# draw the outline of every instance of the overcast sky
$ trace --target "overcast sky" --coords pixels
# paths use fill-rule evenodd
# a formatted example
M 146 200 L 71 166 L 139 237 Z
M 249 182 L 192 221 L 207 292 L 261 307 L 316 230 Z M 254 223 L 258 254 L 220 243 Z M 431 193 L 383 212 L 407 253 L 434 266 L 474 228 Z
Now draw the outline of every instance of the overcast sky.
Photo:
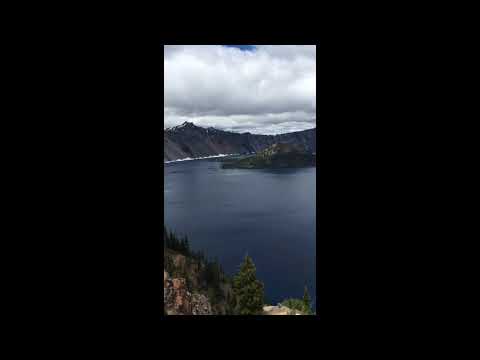
M 224 130 L 262 134 L 275 134 L 314 128 L 316 123 L 316 45 L 265 45 L 236 47 L 220 45 L 164 45 L 164 111 L 165 127 L 175 126 L 187 121 L 203 127 L 211 126 Z

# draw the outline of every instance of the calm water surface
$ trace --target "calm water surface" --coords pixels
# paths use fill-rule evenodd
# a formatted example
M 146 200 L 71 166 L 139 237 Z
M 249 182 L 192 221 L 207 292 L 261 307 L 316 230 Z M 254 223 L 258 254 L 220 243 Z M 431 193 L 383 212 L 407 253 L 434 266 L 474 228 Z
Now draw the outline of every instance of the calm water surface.
M 290 297 L 302 298 L 304 285 L 308 286 L 311 297 L 315 298 L 316 288 L 315 284 L 316 268 L 316 168 L 272 170 L 221 169 L 219 160 L 198 160 L 166 164 L 164 174 L 165 182 L 164 195 L 165 225 L 181 235 L 188 235 L 191 246 L 194 250 L 204 250 L 209 258 L 217 257 L 227 274 L 234 275 L 247 252 L 253 259 L 257 269 L 257 276 L 265 285 L 266 299 L 271 305 Z

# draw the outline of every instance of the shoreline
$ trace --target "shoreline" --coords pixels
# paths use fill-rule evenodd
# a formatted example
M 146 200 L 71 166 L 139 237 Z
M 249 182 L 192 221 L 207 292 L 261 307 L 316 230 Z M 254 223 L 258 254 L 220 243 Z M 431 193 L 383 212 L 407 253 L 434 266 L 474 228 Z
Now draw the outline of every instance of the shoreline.
M 238 155 L 240 154 L 217 154 L 219 155 L 214 155 L 203 157 L 190 158 L 190 157 L 185 158 L 181 159 L 166 161 L 164 161 L 164 164 L 187 161 L 199 160 L 215 158 L 218 158 L 230 156 Z

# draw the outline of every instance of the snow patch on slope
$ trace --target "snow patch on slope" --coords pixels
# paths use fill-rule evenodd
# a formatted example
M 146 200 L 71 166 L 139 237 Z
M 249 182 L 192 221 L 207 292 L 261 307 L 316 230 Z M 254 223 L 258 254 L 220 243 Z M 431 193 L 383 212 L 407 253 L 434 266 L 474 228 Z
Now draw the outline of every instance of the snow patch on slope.
M 200 160 L 204 159 L 217 158 L 229 156 L 237 155 L 239 154 L 219 154 L 217 155 L 208 156 L 204 157 L 200 157 L 192 158 L 188 157 L 186 158 L 169 161 L 164 161 L 164 164 L 166 164 L 178 162 L 187 161 Z

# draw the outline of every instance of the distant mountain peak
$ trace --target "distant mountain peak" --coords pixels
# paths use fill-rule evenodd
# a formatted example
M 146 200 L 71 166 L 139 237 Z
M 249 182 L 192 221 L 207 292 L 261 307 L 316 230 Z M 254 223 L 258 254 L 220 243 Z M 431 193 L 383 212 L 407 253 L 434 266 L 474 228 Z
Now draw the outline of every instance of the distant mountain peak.
M 192 127 L 196 127 L 193 122 L 191 122 L 185 121 L 184 123 L 178 126 L 178 128 Z
M 185 121 L 183 124 L 179 125 L 169 128 L 165 129 L 168 131 L 173 131 L 183 129 L 192 128 L 196 128 L 196 127 L 193 122 L 191 122 Z

